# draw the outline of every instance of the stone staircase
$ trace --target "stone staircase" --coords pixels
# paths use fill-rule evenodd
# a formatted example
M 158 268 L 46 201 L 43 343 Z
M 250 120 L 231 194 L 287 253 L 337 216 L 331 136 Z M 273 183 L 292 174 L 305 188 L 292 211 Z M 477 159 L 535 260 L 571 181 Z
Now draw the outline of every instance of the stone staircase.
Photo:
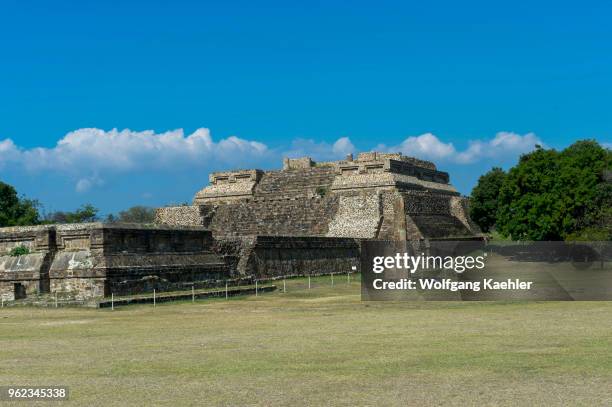
M 444 238 L 461 237 L 474 236 L 457 217 L 449 215 L 436 214 L 416 215 L 409 215 L 420 231 L 423 235 L 429 238 Z
M 327 232 L 329 223 L 337 211 L 338 205 L 338 198 L 333 196 L 327 196 L 322 198 L 314 198 L 298 197 L 291 199 L 280 199 L 272 200 L 264 199 L 220 205 L 214 209 L 214 214 L 209 225 L 215 236 L 267 235 L 274 236 L 286 235 L 299 236 L 324 236 Z
M 336 170 L 332 167 L 314 167 L 309 169 L 291 170 L 278 171 L 266 173 L 255 188 L 255 197 L 261 197 L 272 198 L 284 196 L 313 194 L 323 190 L 329 190 L 334 179 Z

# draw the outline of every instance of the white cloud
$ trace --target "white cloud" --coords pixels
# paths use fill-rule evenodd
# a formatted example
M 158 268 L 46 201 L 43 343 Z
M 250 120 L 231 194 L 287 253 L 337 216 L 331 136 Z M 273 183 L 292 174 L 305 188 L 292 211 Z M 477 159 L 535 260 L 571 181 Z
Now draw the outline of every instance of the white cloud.
M 602 146 L 608 149 L 612 149 L 612 143 L 605 142 L 601 144 L 604 145 Z
M 347 136 L 340 138 L 333 144 L 332 149 L 334 155 L 339 156 L 345 156 L 355 151 L 355 147 Z
M 424 159 L 447 161 L 463 164 L 471 163 L 489 158 L 509 158 L 514 159 L 519 155 L 533 150 L 536 144 L 545 145 L 533 132 L 522 135 L 510 132 L 499 132 L 491 140 L 473 140 L 469 142 L 468 148 L 463 151 L 458 151 L 452 143 L 445 143 L 433 134 L 427 133 L 417 136 L 408 137 L 400 145 L 389 147 L 380 144 L 376 149 L 393 152 L 401 152 L 406 155 Z
M 86 169 L 90 171 L 95 170 L 111 170 L 116 171 L 165 167 L 172 165 L 192 164 L 213 159 L 217 161 L 234 161 L 237 155 L 241 158 L 264 155 L 268 151 L 266 145 L 258 142 L 245 140 L 235 137 L 223 139 L 216 143 L 212 139 L 208 129 L 201 128 L 189 135 L 185 135 L 182 129 L 175 130 L 157 134 L 151 130 L 139 132 L 127 129 L 120 131 L 116 129 L 106 131 L 94 128 L 84 128 L 69 133 L 52 149 L 36 148 L 21 152 L 24 165 L 31 170 L 49 169 L 67 171 Z
M 104 182 L 98 175 L 82 175 L 85 174 L 103 174 L 142 170 L 203 167 L 226 164 L 237 165 L 266 157 L 270 152 L 265 144 L 232 136 L 217 142 L 213 141 L 208 129 L 201 128 L 186 136 L 182 129 L 159 133 L 149 130 L 140 132 L 127 129 L 121 131 L 114 129 L 109 131 L 93 128 L 83 128 L 69 133 L 56 143 L 54 148 L 45 148 L 20 149 L 9 139 L 0 141 L 0 167 L 9 162 L 20 166 L 30 172 L 51 171 L 69 175 L 76 180 L 75 188 L 79 193 L 100 185 Z
M 405 139 L 400 145 L 389 148 L 383 145 L 379 146 L 380 149 L 390 151 L 401 152 L 406 155 L 419 158 L 438 159 L 445 159 L 453 156 L 457 153 L 452 143 L 445 143 L 439 140 L 438 137 L 430 133 L 426 133 L 419 136 L 412 136 Z
M 480 140 L 470 141 L 469 146 L 466 150 L 460 153 L 456 156 L 456 161 L 460 163 L 471 163 L 484 158 L 489 158 L 510 157 L 514 158 L 519 155 L 533 150 L 536 145 L 544 146 L 544 143 L 533 133 L 528 133 L 522 136 L 518 134 L 510 132 L 498 132 L 493 139 L 486 141 Z
M 82 193 L 87 191 L 96 186 L 104 185 L 104 181 L 96 175 L 93 176 L 81 178 L 76 182 L 75 188 L 76 192 Z
M 356 149 L 348 137 L 343 137 L 336 140 L 331 146 L 329 143 L 323 142 L 318 143 L 311 139 L 307 139 L 299 138 L 294 140 L 290 150 L 283 153 L 283 156 L 294 158 L 306 156 L 310 156 L 315 160 L 321 161 L 342 159 L 348 154 L 354 152 Z
M 3 168 L 6 164 L 19 158 L 19 150 L 11 139 L 0 140 L 0 168 Z
M 82 128 L 66 134 L 53 148 L 22 149 L 9 139 L 0 140 L 0 168 L 36 174 L 43 172 L 60 174 L 73 181 L 75 190 L 82 193 L 102 185 L 108 180 L 119 174 L 138 172 L 180 170 L 185 174 L 202 173 L 221 168 L 240 168 L 270 166 L 276 163 L 280 166 L 282 156 L 296 157 L 309 156 L 318 161 L 343 159 L 347 154 L 356 152 L 356 148 L 348 137 L 339 138 L 334 143 L 316 142 L 311 139 L 294 139 L 288 152 L 278 148 L 269 149 L 265 144 L 232 136 L 218 141 L 212 139 L 209 129 L 201 128 L 187 135 L 182 129 L 158 133 L 151 131 L 114 130 L 107 131 L 94 128 Z M 533 132 L 522 135 L 510 132 L 500 132 L 490 139 L 470 141 L 466 149 L 458 150 L 453 143 L 444 141 L 431 133 L 408 137 L 398 145 L 389 147 L 381 144 L 373 149 L 380 151 L 401 152 L 407 155 L 443 163 L 469 164 L 484 160 L 516 160 L 518 155 L 531 151 L 536 144 L 544 145 Z M 610 147 L 610 143 L 602 143 Z

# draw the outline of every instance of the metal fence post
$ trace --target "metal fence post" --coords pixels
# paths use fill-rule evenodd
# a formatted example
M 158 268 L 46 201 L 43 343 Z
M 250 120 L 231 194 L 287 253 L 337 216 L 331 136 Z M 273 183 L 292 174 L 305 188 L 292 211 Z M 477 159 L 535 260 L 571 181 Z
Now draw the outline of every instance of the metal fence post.
M 111 310 L 114 311 L 114 293 L 111 293 Z
M 153 304 L 155 308 L 156 306 L 156 291 L 154 288 L 153 293 Z
M 192 302 L 195 302 L 195 288 L 193 283 L 192 286 Z

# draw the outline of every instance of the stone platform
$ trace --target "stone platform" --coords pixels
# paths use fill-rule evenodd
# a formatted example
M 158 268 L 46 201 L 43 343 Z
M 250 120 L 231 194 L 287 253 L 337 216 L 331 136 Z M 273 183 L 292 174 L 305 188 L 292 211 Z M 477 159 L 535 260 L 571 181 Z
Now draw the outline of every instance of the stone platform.
M 346 160 L 317 163 L 308 157 L 296 159 L 285 159 L 282 170 L 264 171 L 257 169 L 212 173 L 209 178 L 210 185 L 197 192 L 191 206 L 159 208 L 156 215 L 156 223 L 170 225 L 198 225 L 210 229 L 215 238 L 251 235 L 339 237 L 395 240 L 407 240 L 478 237 L 481 230 L 469 219 L 466 198 L 461 196 L 449 182 L 449 174 L 438 170 L 433 163 L 397 154 L 371 152 L 361 154 L 355 159 L 349 155 Z
M 180 287 L 184 283 L 226 279 L 231 277 L 232 267 L 225 263 L 225 259 L 212 251 L 213 240 L 211 232 L 201 227 L 173 227 L 120 224 L 89 223 L 85 224 L 6 228 L 0 229 L 0 294 L 6 302 L 35 294 L 53 293 L 63 298 L 86 300 L 111 295 L 125 295 L 156 290 L 170 290 Z M 13 247 L 26 247 L 30 253 L 15 257 L 9 255 Z

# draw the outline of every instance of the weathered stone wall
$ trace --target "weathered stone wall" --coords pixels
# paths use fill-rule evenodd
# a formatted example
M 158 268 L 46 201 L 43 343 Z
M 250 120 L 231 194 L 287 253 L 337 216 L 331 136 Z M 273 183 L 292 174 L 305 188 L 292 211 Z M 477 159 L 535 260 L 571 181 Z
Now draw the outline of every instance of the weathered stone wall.
M 301 237 L 257 236 L 232 240 L 240 242 L 238 246 L 248 248 L 241 251 L 245 259 L 239 270 L 240 274 L 252 276 L 256 278 L 273 278 L 271 277 L 352 272 L 352 266 L 358 267 L 359 262 L 360 248 L 358 240 L 347 238 Z
M 248 201 L 215 205 L 202 205 L 202 211 L 206 220 L 204 226 L 210 229 L 215 237 L 230 236 L 257 235 L 313 236 L 323 236 L 327 233 L 329 222 L 337 212 L 338 204 L 338 197 L 332 196 L 322 197 L 299 197 L 284 199 L 260 199 Z
M 300 169 L 306 169 L 315 166 L 315 162 L 309 157 L 302 157 L 294 159 L 286 158 L 283 161 L 283 170 Z
M 20 233 L 24 235 L 47 236 L 46 240 L 41 238 L 33 248 L 38 250 L 32 254 L 16 257 L 0 256 L 0 292 L 5 299 L 14 300 L 18 283 L 20 289 L 25 286 L 27 295 L 52 293 L 64 298 L 83 300 L 114 294 L 123 295 L 155 289 L 187 289 L 186 282 L 198 282 L 230 277 L 232 270 L 220 256 L 212 251 L 213 242 L 211 232 L 202 228 L 150 226 L 128 224 L 122 225 L 93 223 L 86 224 L 50 226 L 24 229 L 0 229 L 0 240 L 8 241 Z
M 306 197 L 319 196 L 328 192 L 337 172 L 334 166 L 323 166 L 301 169 L 297 169 L 281 171 L 271 171 L 266 173 L 255 187 L 254 193 L 254 197 L 259 198 L 268 198 L 302 196 Z
M 466 228 L 470 230 L 473 234 L 478 235 L 482 233 L 479 226 L 470 218 L 469 213 L 469 199 L 465 197 L 461 197 L 457 196 L 451 198 L 450 210 L 451 214 L 459 220 Z
M 207 187 L 197 192 L 194 198 L 194 205 L 203 204 L 209 202 L 223 202 L 249 198 L 253 195 L 253 190 L 255 186 L 263 176 L 264 172 L 255 168 L 254 170 L 243 170 L 224 172 L 218 172 L 212 173 L 209 177 L 210 186 Z
M 63 295 L 80 299 L 88 296 L 111 295 L 125 295 L 156 289 L 160 290 L 187 288 L 184 283 L 218 279 L 220 275 L 228 276 L 230 272 L 221 258 L 212 252 L 212 233 L 202 228 L 164 228 L 160 227 L 154 228 L 132 225 L 114 225 L 92 224 L 74 228 L 58 227 L 57 236 L 59 254 L 55 256 L 50 272 L 51 287 L 61 291 Z M 101 292 L 100 279 L 105 283 Z
M 41 252 L 16 257 L 8 256 L 0 256 L 0 297 L 7 301 L 11 301 L 15 299 L 15 293 L 23 289 L 23 294 L 28 295 L 36 294 L 42 289 L 46 289 L 46 284 L 44 281 L 48 271 L 45 267 L 46 254 Z
M 54 240 L 54 228 L 50 226 L 25 226 L 23 227 L 13 227 L 1 228 L 0 239 L 0 256 L 9 254 L 15 247 L 24 246 L 31 252 L 49 250 L 49 246 Z
M 404 228 L 404 221 L 402 217 L 403 204 L 401 195 L 395 191 L 385 191 L 380 194 L 381 200 L 382 213 L 383 217 L 379 231 L 376 238 L 386 240 L 403 240 L 405 237 L 403 232 Z
M 211 229 L 215 237 L 252 235 L 323 236 L 390 239 L 397 240 L 465 236 L 480 233 L 469 219 L 464 200 L 449 182 L 448 174 L 438 170 L 433 163 L 397 154 L 371 152 L 359 154 L 356 161 L 350 156 L 345 160 L 317 164 L 309 158 L 285 159 L 282 171 L 245 170 L 217 173 L 210 175 L 211 185 L 196 193 L 193 207 L 163 208 L 157 212 L 157 222 L 170 225 L 202 225 Z
M 38 281 L 30 280 L 24 280 L 20 281 L 0 281 L 0 299 L 5 302 L 9 301 L 13 301 L 17 299 L 25 298 L 30 295 L 37 293 L 39 289 L 39 285 Z M 24 296 L 20 298 L 15 294 L 21 291 L 23 291 Z M 19 285 L 21 288 L 16 290 L 15 285 Z
M 375 193 L 363 194 L 359 194 L 343 195 L 339 196 L 339 207 L 337 212 L 331 219 L 327 236 L 334 237 L 376 238 L 383 218 L 383 204 L 382 196 Z
M 113 294 L 117 296 L 137 294 L 155 289 L 159 291 L 189 289 L 193 283 L 199 287 L 212 286 L 225 280 L 240 277 L 264 278 L 285 275 L 303 275 L 325 273 L 346 273 L 359 263 L 359 245 L 356 239 L 307 236 L 244 236 L 213 241 L 211 232 L 203 228 L 153 227 L 134 225 L 95 224 L 63 225 L 27 230 L 26 233 L 45 234 L 51 237 L 38 247 L 39 251 L 18 257 L 0 256 L 0 295 L 6 301 L 48 293 L 63 300 L 89 301 Z M 306 203 L 325 200 L 325 198 L 307 200 L 299 199 L 280 202 Z M 375 205 L 366 197 L 365 205 Z M 337 196 L 331 200 L 337 205 Z M 0 237 L 6 237 L 0 228 Z
M 199 206 L 178 206 L 174 207 L 169 207 L 157 208 L 155 216 L 155 223 L 162 225 L 193 226 L 202 226 L 203 221 Z
M 51 254 L 55 249 L 55 228 L 48 226 L 36 226 L 34 227 L 12 227 L 0 229 L 0 296 L 6 301 L 11 301 L 15 299 L 15 294 L 22 295 L 30 295 L 42 292 L 48 292 L 49 283 L 48 275 L 51 258 Z M 9 255 L 12 249 L 21 246 L 27 248 L 31 254 L 14 257 Z
M 473 229 L 467 221 L 468 215 L 461 203 L 461 198 L 454 195 L 437 193 L 430 191 L 409 191 L 403 193 L 406 217 L 407 221 L 407 228 L 410 229 L 410 235 L 422 238 L 452 238 L 473 236 L 479 233 L 479 230 Z
M 66 299 L 70 300 L 85 301 L 91 300 L 97 298 L 103 298 L 106 294 L 106 278 L 82 277 L 71 277 L 69 278 L 55 278 L 50 280 L 50 291 L 55 294 L 57 294 L 57 297 L 62 300 Z

